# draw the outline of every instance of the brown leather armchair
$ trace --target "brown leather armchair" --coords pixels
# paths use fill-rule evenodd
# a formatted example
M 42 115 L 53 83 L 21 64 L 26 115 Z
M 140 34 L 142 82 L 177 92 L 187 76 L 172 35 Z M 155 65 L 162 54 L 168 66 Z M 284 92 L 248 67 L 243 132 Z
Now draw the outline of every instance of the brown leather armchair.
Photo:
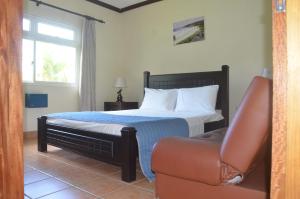
M 156 194 L 159 199 L 233 199 L 237 198 L 246 199 L 268 199 L 269 175 L 270 168 L 268 158 L 269 144 L 271 130 L 272 90 L 272 81 L 261 77 L 255 77 L 250 86 L 228 129 L 221 129 L 193 138 L 182 138 L 174 137 L 162 139 L 157 145 L 154 150 L 152 158 L 152 168 L 156 175 Z

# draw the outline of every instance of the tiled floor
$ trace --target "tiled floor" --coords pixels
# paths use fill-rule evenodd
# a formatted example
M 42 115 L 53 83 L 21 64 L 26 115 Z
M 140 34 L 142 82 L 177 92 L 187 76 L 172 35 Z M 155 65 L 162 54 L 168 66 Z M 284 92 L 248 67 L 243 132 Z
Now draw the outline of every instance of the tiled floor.
M 24 155 L 25 159 L 24 178 L 25 199 L 33 198 L 52 199 L 154 199 L 154 185 L 146 180 L 139 170 L 137 174 L 137 180 L 132 183 L 126 183 L 120 180 L 120 168 L 88 158 L 54 147 L 48 146 L 48 153 L 43 153 L 37 152 L 36 140 L 32 138 L 24 141 Z

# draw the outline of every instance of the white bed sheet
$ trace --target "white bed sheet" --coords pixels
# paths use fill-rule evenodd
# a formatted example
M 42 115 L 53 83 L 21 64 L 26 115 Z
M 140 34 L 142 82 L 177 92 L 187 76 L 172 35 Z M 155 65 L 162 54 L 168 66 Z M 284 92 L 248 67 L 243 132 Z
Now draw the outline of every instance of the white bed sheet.
M 204 133 L 204 124 L 208 122 L 212 122 L 222 120 L 223 118 L 220 110 L 218 110 L 213 114 L 205 114 L 197 112 L 190 112 L 183 111 L 185 112 L 165 111 L 164 112 L 158 111 L 146 110 L 136 109 L 131 110 L 113 111 L 108 111 L 104 113 L 119 115 L 139 116 L 160 117 L 171 117 L 182 118 L 186 120 L 188 124 L 189 128 L 189 136 L 192 137 Z M 126 126 L 118 124 L 107 124 L 91 122 L 86 122 L 71 120 L 62 119 L 48 118 L 47 123 L 52 124 L 62 125 L 68 127 L 85 130 L 90 131 L 103 133 L 120 136 L 121 134 L 121 129 Z

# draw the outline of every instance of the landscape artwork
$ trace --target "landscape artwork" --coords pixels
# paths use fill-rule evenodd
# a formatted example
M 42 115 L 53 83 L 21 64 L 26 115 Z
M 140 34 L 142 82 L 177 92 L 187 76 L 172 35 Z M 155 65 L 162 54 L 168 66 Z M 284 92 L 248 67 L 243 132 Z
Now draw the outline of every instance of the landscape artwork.
M 174 23 L 173 28 L 173 37 L 174 45 L 176 45 L 194 42 L 201 41 L 205 39 L 205 26 L 204 17 L 199 17 L 191 19 L 190 19 Z

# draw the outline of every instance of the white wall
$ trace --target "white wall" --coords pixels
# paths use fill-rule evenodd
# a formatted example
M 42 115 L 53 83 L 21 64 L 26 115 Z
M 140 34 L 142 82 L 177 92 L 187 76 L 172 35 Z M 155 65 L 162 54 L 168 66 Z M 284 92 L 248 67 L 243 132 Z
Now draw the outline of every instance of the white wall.
M 95 17 L 106 21 L 106 24 L 96 23 L 97 39 L 97 65 L 96 74 L 97 78 L 96 87 L 97 107 L 98 111 L 103 109 L 103 102 L 114 100 L 115 94 L 115 90 L 113 86 L 115 78 L 124 73 L 124 69 L 120 57 L 122 54 L 122 49 L 120 48 L 122 40 L 122 30 L 120 14 L 82 0 L 48 0 L 47 3 L 53 4 L 58 6 Z M 47 86 L 24 84 L 24 92 L 33 93 L 48 93 L 49 97 L 49 107 L 45 109 L 25 109 L 24 114 L 24 131 L 32 131 L 36 130 L 36 118 L 44 114 L 56 112 L 71 111 L 78 111 L 78 89 L 74 87 L 61 87 L 48 85 Z M 81 28 L 83 20 L 82 18 L 63 12 L 43 6 L 37 7 L 32 2 L 25 0 L 24 3 L 24 13 L 72 25 Z
M 232 115 L 239 103 L 246 88 L 253 77 L 261 72 L 263 67 L 271 67 L 272 62 L 271 33 L 271 1 L 253 0 L 174 0 L 166 0 L 154 4 L 128 12 L 123 15 L 124 25 L 123 40 L 124 38 L 126 49 L 124 59 L 124 64 L 127 68 L 128 85 L 127 94 L 128 98 L 135 100 L 138 98 L 141 102 L 142 97 L 143 81 L 142 71 L 147 70 L 154 74 L 189 72 L 216 70 L 221 70 L 221 65 L 225 64 L 230 66 L 230 110 Z M 193 43 L 174 46 L 172 35 L 173 23 L 178 21 L 201 16 L 205 16 L 206 40 Z

